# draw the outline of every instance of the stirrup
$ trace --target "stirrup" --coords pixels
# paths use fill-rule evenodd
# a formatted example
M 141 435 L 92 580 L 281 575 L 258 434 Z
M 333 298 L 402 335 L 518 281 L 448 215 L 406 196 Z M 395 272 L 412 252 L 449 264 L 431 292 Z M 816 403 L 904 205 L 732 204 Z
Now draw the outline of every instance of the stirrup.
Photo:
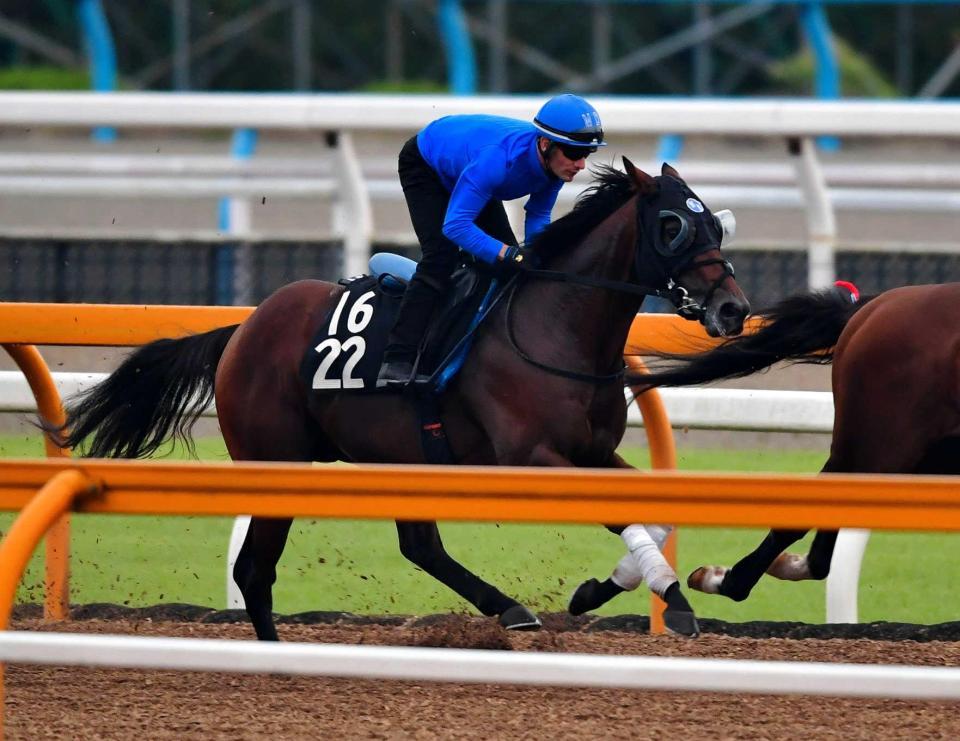
M 376 388 L 403 387 L 428 383 L 431 378 L 421 375 L 414 375 L 414 365 L 408 361 L 401 360 L 397 361 L 387 361 L 381 364 L 376 383 Z

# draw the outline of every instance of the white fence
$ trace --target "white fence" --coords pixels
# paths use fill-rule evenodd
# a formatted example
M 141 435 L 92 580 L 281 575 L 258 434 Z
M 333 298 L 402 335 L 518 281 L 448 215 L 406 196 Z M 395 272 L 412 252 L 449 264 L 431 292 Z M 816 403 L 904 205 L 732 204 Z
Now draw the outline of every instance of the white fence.
M 673 428 L 810 433 L 831 433 L 833 421 L 833 400 L 830 392 L 687 388 L 659 390 Z M 827 584 L 826 619 L 828 623 L 854 623 L 858 621 L 858 592 L 860 568 L 869 536 L 868 530 L 845 529 L 840 531 Z M 36 402 L 21 372 L 0 372 L 0 412 L 36 412 Z M 237 517 L 229 541 L 226 574 L 227 608 L 243 607 L 242 598 L 231 576 L 232 568 L 246 532 L 249 517 Z M 101 373 L 55 373 L 54 380 L 62 399 L 95 385 L 106 376 Z M 642 417 L 634 404 L 629 406 L 628 423 L 633 426 L 642 426 Z M 203 414 L 214 417 L 215 410 L 209 406 Z
M 823 663 L 493 651 L 487 650 L 257 642 L 247 641 L 19 632 L 0 632 L 0 661 L 39 664 L 254 673 L 271 673 L 423 681 L 701 691 L 738 693 L 960 700 L 960 668 Z
M 672 427 L 712 430 L 720 429 L 784 432 L 828 433 L 832 431 L 833 416 L 832 394 L 828 392 L 698 388 L 666 388 L 658 390 L 665 402 Z M 36 402 L 23 375 L 16 371 L 0 371 L 0 412 L 36 412 Z M 52 375 L 61 398 L 66 398 L 91 387 L 107 377 L 104 373 L 57 372 Z M 642 418 L 635 405 L 630 405 L 628 423 L 634 426 L 642 426 Z M 216 416 L 212 406 L 203 411 L 205 416 Z
M 467 97 L 392 95 L 292 95 L 117 93 L 0 93 L 0 126 L 77 127 L 106 126 L 159 129 L 221 129 L 248 128 L 327 133 L 337 160 L 331 177 L 319 177 L 308 183 L 266 175 L 254 186 L 249 174 L 220 163 L 211 169 L 215 177 L 186 179 L 156 174 L 138 184 L 135 176 L 64 174 L 45 178 L 41 161 L 14 176 L 0 166 L 0 192 L 91 192 L 95 186 L 109 193 L 248 195 L 252 192 L 310 193 L 335 199 L 337 230 L 346 242 L 346 274 L 356 274 L 364 268 L 373 231 L 371 197 L 398 198 L 399 190 L 392 181 L 365 181 L 351 137 L 359 131 L 411 134 L 436 117 L 456 113 L 493 113 L 529 120 L 542 102 L 542 97 Z M 807 217 L 810 287 L 819 288 L 832 284 L 836 232 L 835 207 L 960 210 L 956 167 L 930 167 L 920 174 L 905 166 L 898 190 L 892 193 L 889 186 L 897 173 L 875 169 L 860 170 L 854 175 L 836 174 L 838 188 L 830 189 L 811 139 L 823 135 L 869 137 L 960 138 L 960 103 L 854 101 L 600 98 L 595 99 L 609 136 L 676 134 L 789 139 L 793 142 L 789 161 L 777 166 L 743 166 L 727 175 L 715 174 L 725 185 L 723 206 L 745 203 L 773 206 L 803 206 Z M 919 179 L 928 192 L 918 194 L 905 190 L 909 178 Z M 247 226 L 241 200 L 234 222 Z M 103 170 L 121 169 L 120 162 L 92 165 Z M 712 201 L 717 194 L 704 190 L 704 197 Z M 883 186 L 864 189 L 866 183 Z

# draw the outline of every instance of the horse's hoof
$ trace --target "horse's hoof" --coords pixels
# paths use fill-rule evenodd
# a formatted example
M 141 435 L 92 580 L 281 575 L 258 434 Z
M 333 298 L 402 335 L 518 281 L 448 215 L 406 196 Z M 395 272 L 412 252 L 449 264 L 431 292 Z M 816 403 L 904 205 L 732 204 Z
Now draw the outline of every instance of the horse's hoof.
M 499 616 L 499 623 L 505 630 L 532 631 L 537 630 L 541 628 L 542 624 L 539 618 L 522 605 L 518 604 L 507 609 Z
M 669 633 L 683 637 L 690 638 L 697 638 L 700 634 L 698 622 L 693 612 L 689 611 L 674 610 L 666 609 L 663 614 L 664 626 Z
M 568 612 L 575 616 L 581 615 L 591 610 L 596 609 L 603 605 L 605 601 L 599 593 L 600 582 L 594 578 L 590 578 L 579 585 L 571 597 L 568 606 Z
M 701 566 L 691 573 L 687 579 L 687 586 L 692 589 L 709 594 L 720 594 L 720 587 L 727 572 L 726 567 L 712 566 Z

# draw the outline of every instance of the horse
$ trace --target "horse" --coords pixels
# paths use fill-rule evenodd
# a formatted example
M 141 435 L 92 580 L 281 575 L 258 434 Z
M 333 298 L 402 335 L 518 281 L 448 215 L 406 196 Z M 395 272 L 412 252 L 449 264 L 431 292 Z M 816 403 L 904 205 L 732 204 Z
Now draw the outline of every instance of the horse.
M 564 466 L 631 468 L 616 452 L 626 425 L 622 355 L 628 331 L 645 294 L 669 296 L 688 318 L 699 320 L 713 337 L 739 333 L 750 307 L 720 251 L 721 223 L 668 164 L 657 177 L 644 173 L 624 157 L 625 172 L 605 165 L 571 212 L 549 226 L 529 245 L 542 264 L 519 271 L 475 334 L 473 346 L 461 370 L 437 401 L 454 463 L 467 465 Z M 338 390 L 317 395 L 297 372 L 314 336 L 338 305 L 344 286 L 317 280 L 303 280 L 286 285 L 267 297 L 243 323 L 179 339 L 157 340 L 134 351 L 109 377 L 69 404 L 61 443 L 97 457 L 145 458 L 170 438 L 190 444 L 190 429 L 203 407 L 215 398 L 219 424 L 230 456 L 236 460 L 424 464 L 415 400 L 410 392 Z M 396 521 L 401 554 L 507 629 L 537 629 L 541 621 L 527 608 L 470 572 L 446 553 L 435 522 Z M 272 613 L 272 585 L 292 520 L 254 517 L 232 570 L 258 640 L 278 640 Z M 685 598 L 679 594 L 664 618 L 677 633 L 696 634 L 696 622 Z
M 781 362 L 831 365 L 835 413 L 830 452 L 821 472 L 960 475 L 960 331 L 955 320 L 960 307 L 960 283 L 900 287 L 856 301 L 847 290 L 834 289 L 789 297 L 761 314 L 760 331 L 731 338 L 711 350 L 700 354 L 661 356 L 651 373 L 630 379 L 644 390 L 664 386 L 684 386 L 747 376 Z M 688 587 L 742 602 L 766 572 L 776 578 L 794 581 L 827 578 L 838 532 L 818 530 L 806 555 L 785 552 L 808 532 L 801 529 L 773 529 L 754 550 L 731 567 L 701 566 L 688 576 Z

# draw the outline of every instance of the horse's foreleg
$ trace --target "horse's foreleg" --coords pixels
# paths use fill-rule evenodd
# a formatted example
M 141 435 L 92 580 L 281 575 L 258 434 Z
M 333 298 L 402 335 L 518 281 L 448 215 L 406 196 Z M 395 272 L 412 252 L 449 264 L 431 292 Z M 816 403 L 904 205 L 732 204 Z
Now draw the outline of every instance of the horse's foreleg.
M 754 587 L 786 548 L 804 536 L 806 531 L 800 530 L 771 530 L 757 548 L 730 568 L 711 566 L 703 566 L 691 573 L 687 580 L 688 586 L 699 591 L 726 596 L 736 601 L 741 601 L 747 598 Z
M 568 609 L 573 614 L 580 614 L 599 607 L 623 591 L 633 591 L 645 580 L 651 591 L 667 603 L 667 609 L 664 614 L 664 624 L 672 632 L 693 637 L 699 634 L 699 628 L 692 608 L 682 592 L 678 578 L 673 568 L 662 554 L 663 547 L 672 530 L 672 526 L 633 524 L 625 527 L 607 526 L 611 531 L 621 536 L 629 551 L 618 563 L 610 577 L 604 583 L 592 578 L 580 585 L 571 599 Z M 610 467 L 634 469 L 631 465 L 615 454 Z
M 255 517 L 251 519 L 247 533 L 233 569 L 233 577 L 243 596 L 247 612 L 254 627 L 258 639 L 276 641 L 278 637 L 272 614 L 272 587 L 276 579 L 276 568 L 283 551 L 292 519 L 275 519 Z
M 450 556 L 445 550 L 435 522 L 407 522 L 397 521 L 397 528 L 401 553 L 408 559 L 471 603 L 483 614 L 489 616 L 499 616 L 499 622 L 505 629 L 520 630 L 535 630 L 541 626 L 540 620 L 526 608 L 475 575 Z

